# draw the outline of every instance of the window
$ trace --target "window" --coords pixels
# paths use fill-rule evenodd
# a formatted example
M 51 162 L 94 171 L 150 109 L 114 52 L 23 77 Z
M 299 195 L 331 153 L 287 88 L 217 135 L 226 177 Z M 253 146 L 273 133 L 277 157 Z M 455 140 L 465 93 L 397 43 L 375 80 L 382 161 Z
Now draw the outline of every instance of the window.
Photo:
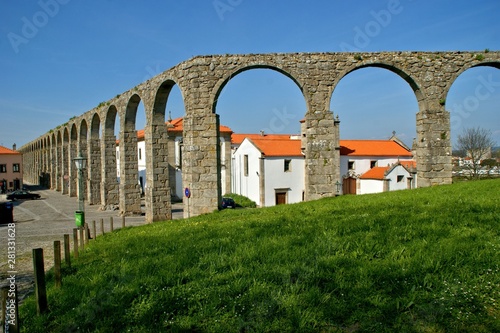
M 138 150 L 138 159 L 141 160 L 142 160 L 142 150 L 140 147 Z
M 244 176 L 248 176 L 249 167 L 248 166 L 248 155 L 244 155 Z
M 377 166 L 377 161 L 376 160 L 374 161 L 370 161 L 370 168 L 373 168 Z
M 20 172 L 20 164 L 16 163 L 14 164 L 13 165 L 13 172 Z
M 353 170 L 354 168 L 354 161 L 348 161 L 348 170 Z
M 290 172 L 291 170 L 291 160 L 289 159 L 285 159 L 284 162 L 284 172 Z
M 5 164 L 0 164 L 0 173 L 5 173 L 7 172 L 7 168 Z
M 404 179 L 404 175 L 398 175 L 397 178 L 397 182 L 399 183 L 403 181 Z

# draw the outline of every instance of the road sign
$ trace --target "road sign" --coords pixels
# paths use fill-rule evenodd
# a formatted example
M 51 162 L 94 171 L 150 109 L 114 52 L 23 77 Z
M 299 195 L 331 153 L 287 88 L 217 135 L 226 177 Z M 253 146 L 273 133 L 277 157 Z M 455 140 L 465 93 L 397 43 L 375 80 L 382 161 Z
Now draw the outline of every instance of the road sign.
M 186 187 L 184 192 L 186 197 L 189 198 L 190 198 L 191 194 L 190 189 L 187 187 Z

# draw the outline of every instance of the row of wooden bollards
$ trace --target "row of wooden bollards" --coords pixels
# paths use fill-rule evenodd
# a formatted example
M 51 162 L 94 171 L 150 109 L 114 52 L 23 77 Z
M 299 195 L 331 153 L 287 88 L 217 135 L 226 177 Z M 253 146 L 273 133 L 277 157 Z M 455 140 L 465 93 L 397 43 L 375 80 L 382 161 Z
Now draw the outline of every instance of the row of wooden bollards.
M 19 332 L 18 310 L 17 285 L 14 285 L 14 291 L 11 286 L 2 287 L 2 300 L 1 332 Z M 45 278 L 45 272 L 43 254 L 43 248 L 37 248 L 32 250 L 35 285 L 35 293 L 37 308 L 38 315 L 48 312 L 48 307 Z M 92 221 L 92 234 L 87 223 L 82 227 L 73 229 L 73 254 L 74 260 L 78 258 L 80 252 L 84 250 L 90 239 L 95 239 L 97 236 L 96 220 Z M 61 242 L 58 240 L 54 242 L 54 276 L 55 286 L 59 289 L 62 285 L 62 278 L 61 269 L 62 259 Z M 67 267 L 71 267 L 70 238 L 70 234 L 64 234 L 64 260 Z M 104 219 L 100 219 L 100 235 L 105 235 L 104 223 Z M 110 233 L 114 231 L 113 217 L 109 218 L 109 225 Z M 121 226 L 125 228 L 125 218 L 123 215 Z

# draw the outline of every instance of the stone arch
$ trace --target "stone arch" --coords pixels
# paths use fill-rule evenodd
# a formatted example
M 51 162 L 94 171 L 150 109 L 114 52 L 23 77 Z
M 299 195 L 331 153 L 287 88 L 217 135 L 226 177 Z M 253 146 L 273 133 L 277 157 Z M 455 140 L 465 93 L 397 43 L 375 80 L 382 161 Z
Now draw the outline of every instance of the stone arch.
M 124 111 L 123 118 L 120 122 L 119 144 L 120 168 L 120 180 L 119 185 L 120 193 L 119 197 L 120 207 L 120 213 L 124 215 L 141 215 L 141 193 L 139 184 L 138 167 L 138 160 L 137 149 L 138 141 L 136 129 L 136 119 L 138 107 L 142 100 L 138 94 L 134 93 L 128 100 Z
M 415 95 L 417 102 L 419 106 L 419 110 L 425 110 L 427 107 L 425 97 L 425 92 L 424 92 L 421 84 L 419 84 L 418 80 L 407 73 L 394 64 L 389 63 L 385 62 L 363 62 L 363 63 L 354 65 L 343 72 L 339 75 L 333 83 L 330 93 L 330 102 L 333 95 L 334 90 L 338 84 L 344 77 L 353 72 L 365 68 L 369 68 L 369 67 L 385 69 L 396 74 L 400 77 L 407 83 L 408 83 L 412 90 Z
M 74 160 L 79 154 L 79 145 L 80 139 L 79 137 L 81 129 L 77 127 L 76 122 L 71 125 L 70 130 L 70 139 L 67 151 L 67 155 L 68 171 L 67 173 L 69 177 L 68 183 L 68 187 L 69 195 L 73 197 L 77 196 L 78 177 L 76 168 L 74 164 Z
M 218 81 L 213 90 L 212 95 L 213 96 L 211 105 L 211 109 L 212 113 L 215 113 L 217 102 L 220 94 L 224 88 L 231 79 L 244 72 L 254 69 L 267 69 L 272 70 L 284 75 L 290 79 L 296 84 L 300 91 L 303 96 L 306 103 L 306 109 L 309 110 L 309 103 L 308 99 L 304 96 L 304 92 L 303 85 L 295 76 L 288 71 L 284 69 L 279 67 L 275 64 L 265 63 L 259 64 L 246 64 L 228 73 L 225 77 Z
M 445 101 L 448 96 L 451 87 L 460 76 L 462 74 L 468 70 L 473 68 L 482 67 L 491 67 L 496 69 L 500 69 L 500 61 L 484 61 L 486 62 L 477 63 L 466 66 L 461 67 L 452 77 L 448 82 L 445 88 L 444 89 L 444 96 L 442 96 L 442 100 Z
M 90 126 L 87 130 L 89 134 L 85 137 L 87 149 L 87 156 L 88 160 L 87 165 L 87 173 L 88 177 L 87 184 L 87 197 L 89 204 L 93 205 L 101 203 L 101 178 L 102 174 L 101 169 L 101 148 L 100 139 L 101 119 L 98 112 L 94 112 L 89 119 Z
M 100 148 L 101 154 L 100 158 L 101 170 L 101 183 L 100 187 L 101 209 L 114 208 L 119 204 L 119 188 L 117 180 L 117 168 L 116 137 L 115 128 L 116 118 L 119 114 L 116 106 L 113 104 L 106 109 L 102 109 L 103 115 L 100 117 L 102 129 L 101 128 L 102 133 L 100 143 Z
M 183 96 L 182 88 L 171 78 L 165 78 L 154 92 L 154 97 L 152 109 L 146 118 L 145 137 L 146 174 L 145 185 L 145 210 L 146 222 L 150 222 L 171 219 L 171 198 L 170 181 L 171 173 L 175 178 L 175 170 L 171 167 L 172 163 L 171 159 L 175 157 L 169 152 L 173 151 L 165 123 L 166 109 L 168 99 L 173 87 L 177 84 Z

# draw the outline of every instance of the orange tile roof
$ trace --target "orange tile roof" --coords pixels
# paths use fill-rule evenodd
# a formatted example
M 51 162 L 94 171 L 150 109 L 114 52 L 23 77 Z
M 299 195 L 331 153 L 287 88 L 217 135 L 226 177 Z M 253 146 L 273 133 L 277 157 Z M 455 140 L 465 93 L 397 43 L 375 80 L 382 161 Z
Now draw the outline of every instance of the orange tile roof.
M 2 146 L 0 146 L 0 155 L 21 155 L 21 153 Z
M 373 168 L 364 173 L 361 177 L 360 175 L 360 179 L 370 179 L 383 180 L 385 176 L 385 172 L 390 168 L 388 167 L 373 167 Z
M 413 157 L 412 153 L 400 145 L 396 142 L 391 140 L 340 140 L 340 154 L 348 156 L 390 156 Z
M 170 132 L 181 132 L 182 134 L 183 128 L 183 119 L 184 118 L 181 117 L 174 119 L 169 123 L 168 121 L 165 123 L 167 127 L 167 131 Z M 231 134 L 232 130 L 228 127 L 223 125 L 220 125 L 220 132 L 223 133 L 227 133 Z M 139 139 L 144 139 L 145 131 L 146 130 L 142 129 L 137 131 L 138 140 Z
M 404 161 L 399 161 L 400 164 L 404 166 L 404 167 L 408 169 L 415 168 L 417 167 L 416 162 L 417 161 L 411 160 L 402 160 Z
M 234 144 L 241 144 L 245 138 L 248 138 L 252 140 L 256 139 L 257 140 L 290 140 L 290 134 L 263 134 L 265 135 L 259 134 L 241 134 L 233 133 L 231 137 L 231 142 Z
M 272 138 L 274 139 L 264 138 L 259 138 L 249 139 L 264 155 L 268 157 L 287 156 L 303 156 L 301 149 L 301 140 L 280 139 Z

